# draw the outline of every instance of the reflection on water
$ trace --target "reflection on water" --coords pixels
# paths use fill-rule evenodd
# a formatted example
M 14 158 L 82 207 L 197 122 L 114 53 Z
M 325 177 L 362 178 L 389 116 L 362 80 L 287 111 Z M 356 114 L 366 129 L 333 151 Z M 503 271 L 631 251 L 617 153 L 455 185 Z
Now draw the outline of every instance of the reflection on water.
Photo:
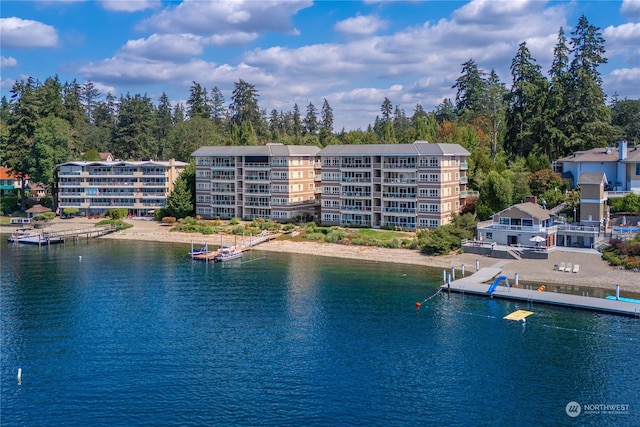
M 465 295 L 439 295 L 416 310 L 415 303 L 435 293 L 441 272 L 412 266 L 251 251 L 244 258 L 220 264 L 194 262 L 187 256 L 188 246 L 108 241 L 95 241 L 42 248 L 1 245 L 1 391 L 2 425 L 411 425 L 563 425 L 572 422 L 564 410 L 568 402 L 629 405 L 628 414 L 582 414 L 579 422 L 597 425 L 640 425 L 640 370 L 640 323 L 638 319 L 536 305 L 525 326 L 501 317 L 527 304 Z M 17 380 L 17 369 L 22 368 L 22 385 Z

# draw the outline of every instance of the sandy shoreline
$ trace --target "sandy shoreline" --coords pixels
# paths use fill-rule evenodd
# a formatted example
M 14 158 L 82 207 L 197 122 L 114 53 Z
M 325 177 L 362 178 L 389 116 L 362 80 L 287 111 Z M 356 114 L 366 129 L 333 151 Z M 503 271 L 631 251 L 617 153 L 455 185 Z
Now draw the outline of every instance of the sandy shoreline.
M 597 254 L 577 252 L 552 251 L 548 260 L 510 260 L 503 269 L 503 273 L 512 280 L 517 272 L 521 281 L 529 283 L 551 284 L 614 289 L 616 284 L 620 285 L 621 292 L 640 293 L 640 273 L 621 270 L 610 266 Z M 466 273 L 474 272 L 477 259 L 483 268 L 501 260 L 472 254 L 462 254 L 437 257 L 427 256 L 413 250 L 341 245 L 312 242 L 301 242 L 286 240 L 276 240 L 258 245 L 256 250 L 294 253 L 383 262 L 400 263 L 447 269 L 454 267 L 459 270 L 464 263 Z M 220 244 L 220 235 L 207 236 L 191 233 L 171 232 L 169 227 L 150 221 L 131 220 L 132 228 L 116 233 L 101 237 L 101 239 L 111 239 L 178 243 L 199 245 L 205 242 L 214 245 Z M 98 221 L 83 219 L 63 220 L 57 219 L 45 230 L 50 231 L 90 227 Z M 581 265 L 578 274 L 555 271 L 552 266 L 561 262 L 568 262 Z M 229 244 L 234 242 L 235 236 L 223 236 L 223 243 Z M 16 227 L 2 227 L 2 233 L 10 233 Z

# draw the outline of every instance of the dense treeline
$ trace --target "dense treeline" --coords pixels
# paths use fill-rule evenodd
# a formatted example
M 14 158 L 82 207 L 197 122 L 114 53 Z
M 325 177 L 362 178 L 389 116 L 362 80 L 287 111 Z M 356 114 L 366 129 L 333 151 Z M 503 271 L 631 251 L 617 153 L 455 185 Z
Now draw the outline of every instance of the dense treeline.
M 620 139 L 626 139 L 632 144 L 640 142 L 640 100 L 619 100 L 614 96 L 607 106 L 598 67 L 606 62 L 604 44 L 599 28 L 593 27 L 583 15 L 569 38 L 560 28 L 551 67 L 546 78 L 525 44 L 521 43 L 511 64 L 511 83 L 509 89 L 494 70 L 482 71 L 472 58 L 463 64 L 461 74 L 451 87 L 457 90 L 455 100 L 446 99 L 430 113 L 417 104 L 410 115 L 386 97 L 381 104 L 379 117 L 365 129 L 335 131 L 332 106 L 324 98 L 320 110 L 311 102 L 303 109 L 295 103 L 289 111 L 273 109 L 269 112 L 259 107 L 259 91 L 255 86 L 241 79 L 235 83 L 229 105 L 217 86 L 210 90 L 196 82 L 191 85 L 186 103 L 173 105 L 164 93 L 155 104 L 146 94 L 102 95 L 91 81 L 81 84 L 76 81 L 62 83 L 56 75 L 41 82 L 31 78 L 14 84 L 10 99 L 3 96 L 0 107 L 0 164 L 10 167 L 16 174 L 28 174 L 32 180 L 52 185 L 55 164 L 76 159 L 97 160 L 99 152 L 107 151 L 124 160 L 174 158 L 189 162 L 191 153 L 202 145 L 260 145 L 271 141 L 322 146 L 333 144 L 410 143 L 417 140 L 460 144 L 472 153 L 469 163 L 470 188 L 480 190 L 478 213 L 481 218 L 531 194 L 542 195 L 550 205 L 566 201 L 562 183 L 551 174 L 542 186 L 535 174 L 550 167 L 550 161 L 574 151 L 609 145 Z

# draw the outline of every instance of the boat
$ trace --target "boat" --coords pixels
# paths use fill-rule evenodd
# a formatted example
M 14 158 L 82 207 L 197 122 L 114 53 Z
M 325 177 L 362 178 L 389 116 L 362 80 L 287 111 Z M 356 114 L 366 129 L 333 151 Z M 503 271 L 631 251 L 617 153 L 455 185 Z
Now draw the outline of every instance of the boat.
M 212 252 L 208 250 L 208 245 L 203 243 L 199 249 L 192 249 L 189 253 L 190 256 L 200 255 L 205 254 L 210 252 Z
M 235 247 L 224 247 L 220 249 L 218 254 L 214 257 L 214 261 L 226 261 L 239 258 L 243 256 L 243 251 L 239 250 Z
M 16 233 L 11 235 L 8 239 L 9 242 L 14 243 L 35 244 L 40 245 L 44 245 L 60 243 L 64 243 L 65 240 L 63 236 L 53 236 L 48 233 L 34 233 L 25 230 L 31 230 L 29 229 L 21 229 Z

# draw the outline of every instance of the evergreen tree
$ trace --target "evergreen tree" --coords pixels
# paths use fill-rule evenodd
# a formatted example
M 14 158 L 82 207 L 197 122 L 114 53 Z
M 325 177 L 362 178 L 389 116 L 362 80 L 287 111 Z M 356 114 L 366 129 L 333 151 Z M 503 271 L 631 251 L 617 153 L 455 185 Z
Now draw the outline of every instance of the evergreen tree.
M 127 160 L 133 159 L 134 160 L 149 159 L 152 154 L 153 128 L 154 122 L 154 109 L 149 97 L 137 94 L 133 97 L 127 93 L 126 97 L 121 96 L 117 122 L 114 134 L 113 149 L 114 154 L 118 157 Z
M 457 90 L 456 97 L 456 108 L 458 116 L 463 116 L 472 118 L 484 112 L 486 108 L 486 102 L 485 97 L 486 91 L 485 87 L 486 83 L 484 79 L 484 72 L 480 70 L 474 60 L 470 59 L 462 65 L 461 75 L 452 87 Z
M 21 211 L 26 209 L 26 200 L 25 185 L 28 175 L 32 173 L 34 165 L 34 160 L 31 155 L 35 144 L 35 132 L 39 118 L 39 107 L 36 91 L 39 85 L 37 81 L 30 77 L 25 81 L 16 82 L 11 89 L 12 96 L 11 113 L 7 125 L 7 137 L 2 141 L 6 143 L 0 151 L 2 163 L 8 167 L 14 175 L 21 179 Z
M 605 95 L 601 87 L 602 81 L 598 68 L 602 64 L 606 63 L 604 41 L 599 28 L 590 25 L 583 14 L 572 34 L 571 44 L 574 57 L 569 68 L 573 84 L 571 93 L 569 97 L 571 103 L 569 107 L 570 113 L 568 121 L 571 125 L 571 133 L 568 143 L 568 150 L 583 150 L 605 145 L 614 138 L 614 130 L 610 125 L 610 112 L 605 103 Z
M 296 102 L 294 106 L 292 121 L 292 132 L 294 137 L 294 141 L 297 143 L 299 142 L 302 135 L 302 127 L 300 111 Z
M 374 127 L 378 132 L 376 132 L 381 142 L 385 144 L 393 143 L 397 143 L 397 141 L 395 133 L 391 116 L 393 110 L 393 106 L 390 100 L 386 96 L 380 110 L 383 117 L 378 121 L 378 125 Z
M 394 133 L 396 137 L 396 141 L 399 143 L 414 143 L 414 134 L 415 136 L 414 128 L 411 121 L 407 117 L 404 110 L 397 105 L 394 112 L 393 125 Z
M 329 104 L 326 98 L 323 101 L 323 105 L 321 111 L 321 133 L 325 135 L 329 135 L 333 133 L 334 119 L 333 110 Z
M 234 90 L 231 98 L 232 102 L 230 106 L 231 117 L 231 121 L 240 127 L 242 126 L 243 122 L 249 122 L 254 130 L 261 128 L 261 115 L 258 103 L 259 94 L 254 85 L 253 85 L 241 79 L 234 84 Z
M 511 69 L 513 84 L 508 97 L 507 122 L 507 129 L 505 141 L 505 149 L 511 156 L 526 156 L 530 152 L 540 149 L 538 144 L 542 136 L 541 127 L 541 121 L 546 98 L 548 84 L 528 49 L 524 41 L 519 47 L 518 52 L 512 62 Z
M 181 103 L 177 103 L 174 107 L 172 115 L 172 122 L 174 126 L 185 121 L 185 114 L 184 107 Z
M 194 205 L 192 201 L 192 195 L 188 189 L 186 180 L 182 177 L 182 173 L 175 182 L 174 187 L 167 199 L 167 203 L 163 209 L 165 215 L 177 218 L 185 218 L 193 213 Z
M 305 117 L 303 121 L 304 129 L 304 133 L 314 135 L 317 133 L 318 128 L 317 109 L 311 101 L 307 107 L 307 112 Z
M 213 86 L 215 87 L 211 90 L 210 101 L 210 105 L 211 117 L 218 126 L 222 126 L 227 120 L 227 111 L 225 107 L 225 99 L 222 93 L 217 86 Z
M 563 28 L 561 27 L 558 34 L 558 40 L 554 50 L 554 58 L 549 72 L 550 80 L 550 85 L 545 108 L 543 121 L 545 126 L 545 137 L 544 141 L 547 141 L 545 152 L 552 158 L 558 158 L 564 153 L 567 146 L 568 138 L 569 126 L 568 122 L 570 111 L 568 100 L 568 94 L 571 93 L 571 78 L 569 72 L 569 60 L 570 50 L 567 44 L 567 40 Z
M 437 106 L 435 111 L 435 115 L 438 123 L 442 123 L 446 121 L 448 122 L 452 122 L 456 119 L 457 115 L 456 109 L 452 102 L 449 98 L 445 98 L 442 103 Z
M 627 99 L 621 101 L 617 100 L 613 103 L 611 112 L 612 114 L 612 125 L 616 127 L 618 137 L 621 139 L 626 140 L 631 144 L 637 145 L 640 144 L 640 100 L 625 100 Z
M 190 95 L 187 101 L 187 111 L 190 118 L 199 117 L 208 119 L 211 118 L 211 113 L 207 94 L 207 90 L 198 83 L 194 81 L 192 86 L 190 88 Z
M 87 120 L 91 123 L 95 123 L 93 115 L 94 109 L 95 109 L 101 95 L 99 90 L 95 86 L 93 82 L 88 81 L 83 85 L 81 87 L 81 101 L 84 107 Z
M 490 124 L 491 146 L 491 158 L 495 160 L 498 151 L 500 136 L 504 131 L 505 126 L 504 121 L 506 110 L 505 98 L 508 92 L 500 81 L 498 76 L 494 69 L 492 69 L 486 84 L 487 90 L 487 112 Z
M 154 158 L 162 159 L 167 137 L 172 127 L 172 119 L 171 104 L 167 95 L 163 92 L 159 99 L 159 103 L 155 111 L 154 141 L 156 149 L 155 148 Z

